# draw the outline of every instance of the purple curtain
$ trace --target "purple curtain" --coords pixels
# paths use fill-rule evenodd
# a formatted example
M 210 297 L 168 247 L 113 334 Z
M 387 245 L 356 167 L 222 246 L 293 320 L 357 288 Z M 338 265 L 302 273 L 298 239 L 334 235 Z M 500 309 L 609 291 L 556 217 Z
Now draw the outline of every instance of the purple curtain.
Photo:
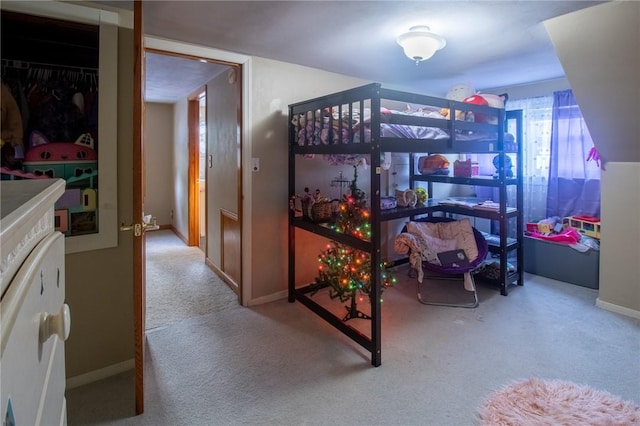
M 550 154 L 550 162 L 547 201 L 547 217 L 557 216 L 584 215 L 600 217 L 600 169 L 595 161 L 587 161 L 593 143 L 579 108 L 571 90 L 554 92 Z

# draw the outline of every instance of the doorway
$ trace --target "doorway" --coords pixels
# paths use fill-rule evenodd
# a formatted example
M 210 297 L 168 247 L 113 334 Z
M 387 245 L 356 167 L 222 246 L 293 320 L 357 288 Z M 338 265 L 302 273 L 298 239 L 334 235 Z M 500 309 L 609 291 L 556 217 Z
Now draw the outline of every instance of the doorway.
M 250 77 L 252 73 L 252 62 L 250 57 L 243 55 L 151 37 L 142 36 L 142 10 L 141 2 L 135 2 L 136 37 L 140 38 L 140 51 L 145 52 L 154 51 L 193 58 L 205 56 L 217 59 L 218 63 L 224 63 L 234 67 L 235 96 L 237 101 L 234 112 L 236 123 L 233 133 L 237 138 L 233 152 L 235 157 L 232 163 L 238 165 L 235 174 L 235 188 L 230 188 L 235 194 L 235 205 L 238 213 L 241 275 L 237 283 L 239 289 L 235 294 L 240 303 L 246 306 L 251 298 L 251 291 L 247 284 L 251 279 L 251 254 L 250 249 L 251 221 L 243 221 L 244 212 L 251 218 L 251 208 L 250 197 L 243 197 L 243 191 L 251 191 L 251 176 L 243 171 L 251 169 L 250 159 L 251 153 L 250 111 L 246 107 L 251 104 Z M 144 265 L 134 274 L 135 314 L 137 319 L 134 324 L 135 339 L 136 413 L 142 413 L 144 409 L 144 375 L 145 329 L 144 324 L 145 294 Z M 141 55 L 137 54 L 136 86 L 144 84 L 146 72 Z M 135 110 L 136 122 L 140 123 L 137 140 L 137 144 L 140 148 L 143 144 L 140 136 L 142 128 L 145 123 L 144 110 L 139 104 Z M 134 261 L 138 264 L 144 261 L 144 247 L 134 247 Z M 139 148 L 134 148 L 134 163 L 143 168 L 144 156 Z M 143 197 L 144 184 L 138 179 L 138 190 L 134 191 L 140 204 Z M 172 213 L 172 224 L 178 219 L 177 211 Z M 207 204 L 211 204 L 211 194 L 207 193 Z M 208 238 L 211 233 L 208 226 L 206 233 Z M 135 92 L 139 94 L 145 93 L 143 89 Z M 134 211 L 143 212 L 141 207 Z M 207 177 L 208 181 L 218 181 Z M 212 214 L 209 208 L 208 215 Z
M 197 88 L 181 94 L 175 101 L 158 104 L 161 92 L 156 88 L 152 97 L 145 96 L 145 130 L 145 142 L 145 169 L 161 168 L 163 173 L 146 173 L 161 180 L 163 184 L 147 179 L 145 186 L 145 207 L 153 206 L 157 212 L 170 211 L 170 216 L 163 220 L 158 216 L 161 232 L 172 231 L 182 242 L 186 251 L 197 248 L 202 263 L 220 277 L 228 287 L 232 288 L 240 301 L 240 262 L 230 271 L 229 258 L 240 261 L 241 243 L 240 175 L 241 170 L 237 161 L 224 161 L 225 152 L 230 152 L 239 157 L 241 144 L 237 139 L 229 140 L 227 128 L 240 126 L 238 110 L 240 90 L 230 81 L 227 73 L 235 67 L 206 59 L 182 56 L 171 52 L 147 50 L 147 88 L 152 84 L 165 89 L 173 84 L 170 79 L 178 72 L 183 80 L 192 78 Z M 228 239 L 228 228 L 222 225 L 214 212 L 230 211 L 237 222 L 237 239 Z M 168 146 L 158 147 L 160 135 L 146 137 L 168 122 L 173 124 L 173 129 L 165 131 Z M 154 300 L 151 281 L 147 280 L 147 314 L 165 302 Z M 156 80 L 163 74 L 153 68 L 160 66 L 169 67 L 170 73 L 163 81 Z M 158 150 L 169 154 L 170 164 L 157 161 Z M 147 234 L 147 241 L 151 244 L 162 241 L 159 234 Z M 201 64 L 211 67 L 211 74 L 193 69 Z M 225 181 L 228 185 L 211 188 L 208 182 Z M 207 307 L 197 307 L 192 310 L 194 314 L 207 311 Z M 149 249 L 147 255 L 150 260 L 156 258 L 154 249 Z M 159 326 L 150 317 L 147 329 Z M 179 294 L 174 294 L 173 303 L 180 304 Z M 165 111 L 165 115 L 155 116 L 158 110 Z M 156 192 L 151 194 L 147 189 L 155 186 Z M 195 306 L 191 300 L 183 306 Z M 188 150 L 184 146 L 185 136 L 188 141 Z M 235 165 L 232 170 L 228 170 L 228 163 Z M 165 204 L 157 203 L 158 198 L 164 200 Z M 185 309 L 184 316 L 188 317 L 189 309 Z M 202 298 L 201 303 L 208 303 L 207 298 Z M 213 107 L 209 107 L 210 100 L 214 100 Z M 149 269 L 158 270 L 147 263 Z M 231 252 L 235 256 L 224 256 Z M 169 66 L 164 60 L 172 61 Z

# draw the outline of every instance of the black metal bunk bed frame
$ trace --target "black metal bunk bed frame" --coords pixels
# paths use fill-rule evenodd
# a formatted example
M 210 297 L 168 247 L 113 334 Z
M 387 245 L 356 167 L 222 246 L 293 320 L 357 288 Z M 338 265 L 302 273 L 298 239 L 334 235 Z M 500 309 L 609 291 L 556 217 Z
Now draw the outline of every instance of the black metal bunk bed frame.
M 297 217 L 292 209 L 289 215 L 288 302 L 300 302 L 371 353 L 371 365 L 381 366 L 381 272 L 379 267 L 371 276 L 371 328 L 370 337 L 350 326 L 346 322 L 312 299 L 313 285 L 295 286 L 295 229 L 302 229 L 335 241 L 343 243 L 369 254 L 371 265 L 380 265 L 383 261 L 381 251 L 381 222 L 406 217 L 415 217 L 440 212 L 500 220 L 499 244 L 489 248 L 491 252 L 498 253 L 501 259 L 499 286 L 502 295 L 507 295 L 509 286 L 514 284 L 523 285 L 522 232 L 522 159 L 520 145 L 522 138 L 521 111 L 508 116 L 517 122 L 516 144 L 506 149 L 503 138 L 506 116 L 503 110 L 445 99 L 382 88 L 378 82 L 363 86 L 289 105 L 289 197 L 295 197 L 295 159 L 297 155 L 314 154 L 357 154 L 370 155 L 370 192 L 369 197 L 371 240 L 367 241 L 334 232 L 329 228 Z M 500 191 L 500 207 L 498 212 L 477 211 L 451 206 L 440 205 L 431 199 L 423 205 L 412 208 L 398 208 L 382 211 L 380 207 L 381 187 L 381 156 L 382 152 L 427 153 L 493 153 L 500 156 L 497 179 L 438 176 L 426 177 L 413 175 L 413 155 L 410 155 L 410 180 L 412 188 L 416 181 L 427 181 L 430 186 L 434 182 L 498 187 Z M 381 100 L 385 100 L 450 109 L 449 119 L 442 119 L 401 115 L 388 117 L 386 123 L 442 128 L 450 134 L 449 140 L 412 139 L 381 136 Z M 300 145 L 297 140 L 297 128 L 292 120 L 310 112 L 316 120 L 320 114 L 321 126 L 328 126 L 328 144 Z M 365 125 L 355 131 L 349 126 L 349 142 L 359 132 L 359 143 L 343 143 L 335 138 L 332 129 L 334 121 L 338 120 L 340 129 L 345 116 L 351 124 L 356 107 L 362 116 L 365 106 L 371 109 L 370 126 L 370 140 L 365 142 Z M 472 141 L 456 142 L 457 131 L 489 131 L 497 135 L 494 141 Z M 456 111 L 493 115 L 498 118 L 497 124 L 479 123 L 456 120 Z M 517 176 L 511 179 L 506 176 L 506 155 L 509 151 L 517 154 Z M 517 209 L 507 213 L 507 185 L 517 185 Z M 507 253 L 517 249 L 517 270 L 511 274 L 507 269 Z M 518 238 L 507 239 L 507 219 L 516 218 Z M 337 120 L 331 113 L 323 120 L 323 111 L 337 111 Z

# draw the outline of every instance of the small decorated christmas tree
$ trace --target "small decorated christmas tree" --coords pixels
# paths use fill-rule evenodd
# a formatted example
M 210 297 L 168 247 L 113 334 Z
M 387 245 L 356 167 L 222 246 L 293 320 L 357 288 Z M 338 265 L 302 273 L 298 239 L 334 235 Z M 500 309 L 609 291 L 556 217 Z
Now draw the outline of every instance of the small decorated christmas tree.
M 346 321 L 353 318 L 371 319 L 356 308 L 356 299 L 358 293 L 367 295 L 371 298 L 371 274 L 377 272 L 372 268 L 370 255 L 365 252 L 332 240 L 318 258 L 319 264 L 319 273 L 316 279 L 314 293 L 322 288 L 329 287 L 329 296 L 333 299 L 338 297 L 341 302 L 350 301 L 350 306 L 346 306 L 347 314 L 342 321 Z M 370 215 L 366 207 L 366 194 L 357 187 L 357 169 L 354 165 L 354 178 L 350 187 L 350 194 L 346 195 L 342 201 L 338 216 L 331 229 L 339 233 L 356 237 L 361 239 L 370 240 L 371 234 L 369 219 Z M 385 264 L 380 264 L 381 278 L 381 285 L 382 289 L 390 287 L 395 282 L 395 278 L 387 272 Z
M 370 296 L 372 289 L 371 285 L 372 275 L 375 271 L 372 267 L 370 257 L 368 253 L 353 248 L 335 241 L 331 241 L 325 250 L 318 256 L 319 266 L 319 272 L 315 284 L 316 288 L 314 293 L 325 287 L 329 287 L 329 295 L 331 299 L 339 298 L 340 302 L 351 301 L 351 305 L 346 307 L 347 314 L 342 320 L 346 321 L 353 318 L 362 318 L 369 319 L 369 316 L 356 309 L 356 299 L 358 293 Z M 385 289 L 393 285 L 397 279 L 386 271 L 386 266 L 383 262 L 379 266 L 381 273 L 381 288 Z
M 354 166 L 354 177 L 350 186 L 350 193 L 344 196 L 341 201 L 338 216 L 332 228 L 336 232 L 356 237 L 365 240 L 370 240 L 371 235 L 370 222 L 370 213 L 367 207 L 367 203 L 366 194 L 357 187 L 357 166 Z

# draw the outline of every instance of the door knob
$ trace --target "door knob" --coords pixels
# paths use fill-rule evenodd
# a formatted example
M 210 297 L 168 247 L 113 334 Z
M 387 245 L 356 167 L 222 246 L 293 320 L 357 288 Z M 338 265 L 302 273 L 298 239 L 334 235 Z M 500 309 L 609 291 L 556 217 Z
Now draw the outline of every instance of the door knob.
M 41 314 L 39 333 L 40 344 L 46 342 L 51 336 L 55 334 L 63 341 L 67 340 L 70 333 L 71 320 L 70 315 L 70 310 L 68 304 L 63 304 L 57 314 L 52 314 L 45 312 Z

